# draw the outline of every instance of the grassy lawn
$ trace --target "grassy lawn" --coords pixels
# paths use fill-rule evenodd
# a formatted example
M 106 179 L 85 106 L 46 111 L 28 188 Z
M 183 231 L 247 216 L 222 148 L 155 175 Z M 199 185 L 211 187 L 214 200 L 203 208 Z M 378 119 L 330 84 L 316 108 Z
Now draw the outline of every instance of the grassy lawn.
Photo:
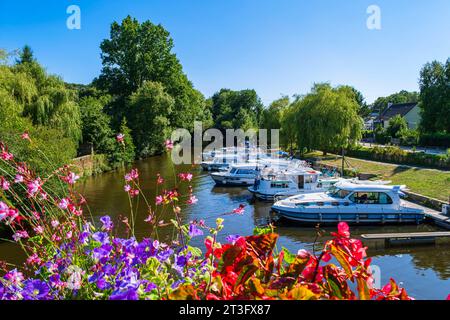
M 391 180 L 393 184 L 404 184 L 413 192 L 445 201 L 449 201 L 450 191 L 450 172 L 432 169 L 414 168 L 378 162 L 371 162 L 347 157 L 346 159 L 350 166 L 346 164 L 346 168 L 355 169 L 361 173 L 370 173 L 378 175 L 379 179 Z M 325 164 L 336 166 L 340 168 L 342 161 L 334 156 L 326 156 L 320 161 Z M 320 152 L 307 154 L 307 157 L 316 157 L 320 158 L 323 154 Z

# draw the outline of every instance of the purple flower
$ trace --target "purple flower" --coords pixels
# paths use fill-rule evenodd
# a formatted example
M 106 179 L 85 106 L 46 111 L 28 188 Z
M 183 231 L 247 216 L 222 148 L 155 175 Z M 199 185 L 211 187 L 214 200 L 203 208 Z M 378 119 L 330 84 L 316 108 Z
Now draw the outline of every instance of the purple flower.
M 195 224 L 190 224 L 189 231 L 189 237 L 193 238 L 198 236 L 202 236 L 203 235 L 203 231 L 198 228 Z
M 150 292 L 155 289 L 157 289 L 157 285 L 151 282 L 149 282 L 144 291 L 146 292 Z
M 105 216 L 101 218 L 100 217 L 100 222 L 101 221 L 103 225 L 102 224 L 102 229 L 106 231 L 111 231 L 113 228 L 113 223 L 110 217 L 109 216 Z
M 167 249 L 157 254 L 157 259 L 162 262 L 166 261 L 174 252 L 172 249 Z
M 50 290 L 48 286 L 45 282 L 38 280 L 26 280 L 24 288 L 22 294 L 25 300 L 43 300 L 48 298 L 49 290 Z
M 120 291 L 118 290 L 113 292 L 111 296 L 110 295 L 110 300 L 138 300 L 139 298 L 138 294 L 136 289 L 130 289 L 126 291 Z
M 239 235 L 229 235 L 226 237 L 226 241 L 234 245 L 235 243 L 240 237 Z
M 97 260 L 101 262 L 101 263 L 105 263 L 109 258 L 109 256 L 113 248 L 113 247 L 107 244 L 105 244 L 100 247 L 96 248 L 92 251 L 92 257 Z
M 97 232 L 93 234 L 92 237 L 94 240 L 100 242 L 102 244 L 108 244 L 109 242 L 109 237 L 107 233 L 103 232 Z

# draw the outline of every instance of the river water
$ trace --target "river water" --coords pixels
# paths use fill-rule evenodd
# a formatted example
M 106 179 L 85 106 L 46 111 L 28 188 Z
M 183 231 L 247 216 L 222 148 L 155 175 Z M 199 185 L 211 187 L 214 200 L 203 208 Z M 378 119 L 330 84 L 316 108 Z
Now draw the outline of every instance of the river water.
M 390 276 L 407 289 L 408 293 L 417 299 L 445 299 L 450 292 L 450 243 L 440 245 L 397 247 L 386 248 L 369 245 L 368 255 L 373 258 L 373 264 L 379 267 L 382 284 L 388 283 Z M 225 236 L 230 234 L 251 235 L 255 226 L 266 224 L 270 215 L 270 203 L 254 201 L 251 193 L 244 188 L 216 187 L 209 174 L 196 167 L 185 166 L 176 168 L 177 171 L 190 171 L 195 174 L 192 183 L 194 193 L 199 200 L 197 204 L 182 207 L 182 222 L 204 219 L 207 225 L 214 225 L 216 219 L 219 215 L 225 219 L 225 226 L 218 240 L 224 241 Z M 124 171 L 120 170 L 89 178 L 80 183 L 80 191 L 87 199 L 90 210 L 96 219 L 107 214 L 114 218 L 129 215 L 130 209 L 128 197 L 124 190 Z M 174 171 L 168 156 L 164 155 L 136 162 L 134 166 L 139 170 L 142 191 L 152 203 L 157 193 L 155 180 L 158 173 L 165 178 L 168 187 L 173 183 Z M 312 250 L 316 234 L 314 227 L 302 227 L 298 225 L 285 224 L 277 226 L 276 231 L 280 236 L 278 244 L 295 252 L 300 249 Z M 437 231 L 434 226 L 424 224 L 417 226 L 365 226 L 351 227 L 352 235 L 357 238 L 364 233 Z M 149 237 L 149 225 L 143 221 L 148 215 L 146 206 L 141 200 L 136 210 L 137 216 L 135 228 L 136 238 Z M 0 260 L 16 260 L 19 254 L 17 248 L 4 242 L 0 247 Z M 222 215 L 230 212 L 241 204 L 245 205 L 245 215 Z M 160 237 L 171 237 L 172 231 L 170 227 L 160 228 Z M 335 228 L 326 226 L 325 230 L 328 234 Z M 319 242 L 330 239 L 324 236 Z M 172 217 L 168 216 L 164 219 L 167 221 Z M 202 243 L 193 243 L 201 247 Z

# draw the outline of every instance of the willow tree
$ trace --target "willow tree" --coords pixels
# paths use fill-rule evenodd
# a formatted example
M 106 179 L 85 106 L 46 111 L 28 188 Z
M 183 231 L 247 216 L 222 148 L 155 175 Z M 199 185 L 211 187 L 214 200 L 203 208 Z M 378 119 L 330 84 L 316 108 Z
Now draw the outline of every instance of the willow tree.
M 341 87 L 333 88 L 328 84 L 317 84 L 312 88 L 312 92 L 294 102 L 294 117 L 293 122 L 295 126 L 296 130 L 297 143 L 300 149 L 329 151 L 336 151 L 347 148 L 361 139 L 363 123 L 362 118 L 358 115 L 359 107 L 358 103 L 353 91 L 346 87 Z

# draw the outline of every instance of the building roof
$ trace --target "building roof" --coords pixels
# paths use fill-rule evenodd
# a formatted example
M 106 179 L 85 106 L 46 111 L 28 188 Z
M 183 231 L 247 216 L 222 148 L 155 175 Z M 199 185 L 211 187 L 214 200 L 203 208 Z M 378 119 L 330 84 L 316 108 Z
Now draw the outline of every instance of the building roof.
M 410 111 L 419 103 L 415 102 L 414 102 L 412 103 L 393 104 L 389 106 L 382 112 L 381 111 L 380 118 L 382 120 L 388 120 L 393 117 L 397 115 L 404 116 Z

